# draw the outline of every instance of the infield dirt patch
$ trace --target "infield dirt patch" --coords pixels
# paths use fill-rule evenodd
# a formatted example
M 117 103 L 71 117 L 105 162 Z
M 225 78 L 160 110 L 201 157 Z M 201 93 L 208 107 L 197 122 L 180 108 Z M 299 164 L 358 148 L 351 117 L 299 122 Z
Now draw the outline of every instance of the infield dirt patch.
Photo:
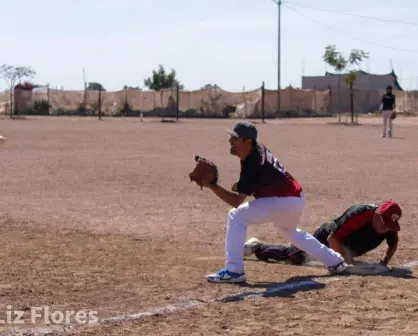
M 161 123 L 155 119 L 105 119 L 101 121 L 91 118 L 34 118 L 23 120 L 1 120 L 0 134 L 7 139 L 0 147 L 1 190 L 0 319 L 6 317 L 7 306 L 27 312 L 25 324 L 2 323 L 4 335 L 36 327 L 59 334 L 118 335 L 337 335 L 418 335 L 418 284 L 414 274 L 402 277 L 380 276 L 327 277 L 324 269 L 258 262 L 252 257 L 245 263 L 249 282 L 245 286 L 208 284 L 204 276 L 221 268 L 224 262 L 224 242 L 228 207 L 207 190 L 202 191 L 187 178 L 195 164 L 193 155 L 200 154 L 216 162 L 220 170 L 220 183 L 228 188 L 237 180 L 240 162 L 229 154 L 228 135 L 222 130 L 233 125 L 235 120 L 182 120 L 178 123 Z M 399 266 L 418 259 L 417 226 L 418 180 L 417 119 L 400 117 L 395 121 L 394 139 L 380 139 L 380 119 L 360 119 L 362 126 L 350 127 L 326 125 L 331 119 L 273 120 L 257 124 L 261 141 L 269 146 L 286 167 L 302 183 L 307 204 L 300 227 L 312 232 L 322 222 L 340 214 L 351 204 L 361 202 L 378 202 L 392 198 L 400 203 L 405 213 L 401 221 L 400 247 L 391 264 Z M 36 325 L 30 323 L 30 309 L 35 306 L 47 306 L 52 310 L 93 310 L 104 323 L 92 326 L 74 324 L 67 330 L 38 321 Z M 270 242 L 286 243 L 274 230 L 273 225 L 249 226 L 248 234 Z M 284 283 L 293 283 L 308 279 L 317 285 L 266 295 L 259 292 Z M 150 311 L 156 314 L 125 320 L 111 318 Z M 383 246 L 361 260 L 377 261 L 383 252 Z M 172 312 L 154 311 L 160 307 L 172 307 Z M 226 296 L 232 298 L 226 302 L 215 301 Z M 256 291 L 257 296 L 246 296 Z

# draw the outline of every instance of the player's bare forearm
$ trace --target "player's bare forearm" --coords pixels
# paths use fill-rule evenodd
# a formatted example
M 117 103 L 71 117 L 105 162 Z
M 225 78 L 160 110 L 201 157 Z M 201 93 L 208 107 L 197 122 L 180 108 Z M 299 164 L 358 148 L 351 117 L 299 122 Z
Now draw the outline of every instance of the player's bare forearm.
M 390 261 L 394 255 L 397 249 L 397 244 L 389 246 L 388 247 L 381 261 L 381 263 L 387 266 Z
M 210 186 L 210 189 L 222 200 L 231 206 L 235 208 L 236 208 L 243 202 L 246 197 L 245 195 L 238 194 L 227 190 L 219 185 L 212 185 L 214 186 Z
M 336 239 L 332 236 L 328 236 L 328 241 L 330 248 L 337 252 L 341 254 L 341 255 L 344 259 L 346 263 L 351 264 L 355 263 L 351 255 L 346 249 L 343 244 L 342 244 Z

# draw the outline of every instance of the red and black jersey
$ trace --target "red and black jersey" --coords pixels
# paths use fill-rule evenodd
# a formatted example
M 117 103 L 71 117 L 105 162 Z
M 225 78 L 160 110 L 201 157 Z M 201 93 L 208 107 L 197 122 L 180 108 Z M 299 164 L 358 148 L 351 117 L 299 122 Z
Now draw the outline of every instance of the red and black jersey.
M 376 248 L 385 240 L 386 240 L 389 246 L 394 245 L 398 242 L 398 233 L 391 231 L 384 234 L 377 234 L 372 225 L 374 213 L 379 206 L 378 204 L 360 204 L 358 205 L 354 205 L 349 208 L 340 216 L 331 221 L 332 222 L 322 224 L 314 234 L 315 237 L 322 243 L 329 246 L 327 239 L 330 234 L 347 248 L 358 256 L 360 256 Z
M 237 192 L 258 198 L 263 197 L 300 197 L 302 190 L 300 185 L 285 169 L 278 159 L 273 155 L 271 151 L 261 144 L 257 144 L 253 151 L 241 162 L 241 168 L 240 177 L 237 186 Z

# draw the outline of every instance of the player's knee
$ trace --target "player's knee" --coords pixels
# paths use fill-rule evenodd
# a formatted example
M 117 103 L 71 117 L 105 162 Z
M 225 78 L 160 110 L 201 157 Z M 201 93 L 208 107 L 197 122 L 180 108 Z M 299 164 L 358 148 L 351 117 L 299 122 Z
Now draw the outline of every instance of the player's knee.
M 242 209 L 238 207 L 239 208 L 231 208 L 233 209 L 229 210 L 228 217 L 229 221 L 238 222 L 245 222 L 245 220 L 244 215 Z
M 254 254 L 258 260 L 266 262 L 268 261 L 270 256 L 269 255 L 268 253 L 264 253 L 266 252 L 260 248 L 259 248 L 254 251 Z
M 235 219 L 236 218 L 237 218 L 239 212 L 237 208 L 233 208 L 229 210 L 228 214 L 228 218 L 231 220 Z

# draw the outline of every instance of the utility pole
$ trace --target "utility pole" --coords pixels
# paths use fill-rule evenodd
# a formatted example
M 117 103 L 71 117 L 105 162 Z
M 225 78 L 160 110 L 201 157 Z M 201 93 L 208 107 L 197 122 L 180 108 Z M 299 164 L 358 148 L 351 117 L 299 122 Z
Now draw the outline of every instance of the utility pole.
M 280 94 L 281 84 L 281 9 L 282 1 L 280 0 L 273 0 L 276 4 L 278 8 L 278 19 L 277 36 L 278 40 L 277 53 L 277 114 L 278 116 L 280 112 L 281 100 Z
M 83 108 L 86 108 L 87 102 L 87 85 L 86 80 L 85 69 L 86 68 L 82 67 L 83 78 L 84 86 L 83 104 Z

